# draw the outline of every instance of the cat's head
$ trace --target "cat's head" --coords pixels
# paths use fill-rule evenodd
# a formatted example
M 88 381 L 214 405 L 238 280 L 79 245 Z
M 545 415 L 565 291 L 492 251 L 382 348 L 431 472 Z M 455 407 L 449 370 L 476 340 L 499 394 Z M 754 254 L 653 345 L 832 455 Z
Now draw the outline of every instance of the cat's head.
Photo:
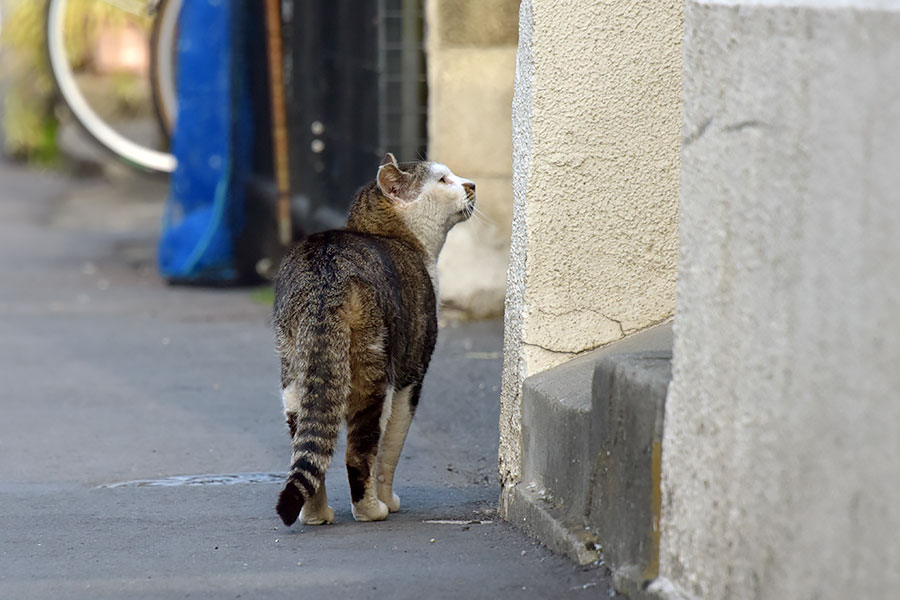
M 374 181 L 362 188 L 351 208 L 346 229 L 392 237 L 397 236 L 401 237 L 411 234 L 420 242 L 432 259 L 436 259 L 449 231 L 454 225 L 467 219 L 474 213 L 476 200 L 474 183 L 451 172 L 449 168 L 439 163 L 427 161 L 398 163 L 393 155 L 388 152 L 379 167 Z
M 392 202 L 395 210 L 417 235 L 424 226 L 437 227 L 444 235 L 454 225 L 469 218 L 474 211 L 476 199 L 474 182 L 456 175 L 446 166 L 440 163 L 428 161 L 405 163 L 398 163 L 393 154 L 387 153 L 377 172 L 376 184 L 380 192 Z

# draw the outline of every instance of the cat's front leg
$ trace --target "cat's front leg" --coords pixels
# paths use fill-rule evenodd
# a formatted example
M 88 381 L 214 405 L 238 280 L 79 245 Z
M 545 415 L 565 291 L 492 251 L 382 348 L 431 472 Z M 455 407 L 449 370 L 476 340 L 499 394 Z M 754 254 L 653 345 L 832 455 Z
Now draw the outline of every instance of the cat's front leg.
M 395 472 L 410 425 L 418 399 L 421 388 L 421 384 L 414 384 L 406 387 L 395 393 L 392 400 L 390 416 L 383 431 L 381 444 L 376 461 L 376 481 L 377 497 L 388 506 L 390 512 L 397 512 L 400 507 L 400 498 L 393 490 L 393 481 Z

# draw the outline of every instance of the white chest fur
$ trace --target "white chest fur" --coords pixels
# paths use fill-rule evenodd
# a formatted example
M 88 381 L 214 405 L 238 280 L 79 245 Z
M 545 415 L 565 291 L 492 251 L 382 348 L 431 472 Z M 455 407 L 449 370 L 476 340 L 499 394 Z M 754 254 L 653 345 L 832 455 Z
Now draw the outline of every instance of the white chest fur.
M 435 299 L 435 303 L 436 309 L 439 304 L 439 287 L 438 272 L 437 265 L 435 261 L 428 261 L 426 266 L 428 274 L 431 280 L 433 287 Z

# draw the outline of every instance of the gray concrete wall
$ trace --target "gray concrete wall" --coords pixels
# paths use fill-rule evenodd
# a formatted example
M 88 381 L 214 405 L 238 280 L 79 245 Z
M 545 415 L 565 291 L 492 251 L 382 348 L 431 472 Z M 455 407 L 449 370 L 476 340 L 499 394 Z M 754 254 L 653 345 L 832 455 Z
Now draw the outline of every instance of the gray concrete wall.
M 702 598 L 900 598 L 900 338 L 897 334 L 900 299 L 900 7 L 897 2 L 809 2 L 687 2 L 684 50 L 684 146 L 682 157 L 680 256 L 672 387 L 667 401 L 663 453 L 661 573 L 675 588 Z
M 672 0 L 662 2 L 522 0 L 513 110 L 513 225 L 506 305 L 506 331 L 501 423 L 501 476 L 507 484 L 519 480 L 521 465 L 521 391 L 523 378 L 557 365 L 581 353 L 612 343 L 670 317 L 674 309 L 679 152 L 682 1 Z

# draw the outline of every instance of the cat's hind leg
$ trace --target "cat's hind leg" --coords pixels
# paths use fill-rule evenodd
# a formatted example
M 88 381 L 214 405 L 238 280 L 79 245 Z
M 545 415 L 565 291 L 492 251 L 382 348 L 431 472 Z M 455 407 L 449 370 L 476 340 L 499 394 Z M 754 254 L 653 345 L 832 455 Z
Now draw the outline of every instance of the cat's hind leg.
M 316 493 L 303 504 L 300 515 L 300 520 L 303 524 L 312 525 L 331 524 L 334 519 L 334 510 L 328 505 L 325 484 L 323 479 Z
M 421 389 L 421 384 L 413 384 L 396 392 L 392 398 L 390 414 L 383 432 L 380 446 L 376 461 L 376 486 L 378 498 L 388 506 L 390 512 L 397 512 L 400 507 L 400 499 L 393 491 L 393 483 L 394 475 L 411 422 Z
M 391 405 L 392 389 L 385 384 L 380 384 L 372 393 L 356 402 L 351 401 L 351 408 L 347 416 L 347 440 L 346 463 L 352 503 L 352 513 L 356 521 L 376 521 L 385 519 L 389 512 L 388 506 L 378 498 L 375 486 L 374 468 L 384 422 L 388 418 Z
M 300 511 L 299 520 L 306 525 L 319 525 L 332 523 L 334 519 L 334 510 L 328 504 L 324 478 L 324 474 L 315 493 L 304 502 Z M 282 398 L 285 409 L 286 419 L 292 440 L 296 437 L 299 423 L 298 415 L 301 410 L 299 393 L 297 384 L 291 380 L 282 391 Z
M 350 374 L 346 359 L 348 335 L 342 336 L 339 329 L 326 340 L 316 345 L 315 349 L 319 356 L 305 347 L 300 359 L 282 360 L 282 398 L 292 440 L 291 467 L 275 508 L 285 525 L 292 525 L 303 512 L 305 524 L 317 524 L 331 522 L 334 512 L 328 507 L 324 489 L 325 475 L 335 449 L 350 387 Z M 318 360 L 323 352 L 337 356 L 335 360 Z M 310 507 L 304 510 L 308 502 Z

